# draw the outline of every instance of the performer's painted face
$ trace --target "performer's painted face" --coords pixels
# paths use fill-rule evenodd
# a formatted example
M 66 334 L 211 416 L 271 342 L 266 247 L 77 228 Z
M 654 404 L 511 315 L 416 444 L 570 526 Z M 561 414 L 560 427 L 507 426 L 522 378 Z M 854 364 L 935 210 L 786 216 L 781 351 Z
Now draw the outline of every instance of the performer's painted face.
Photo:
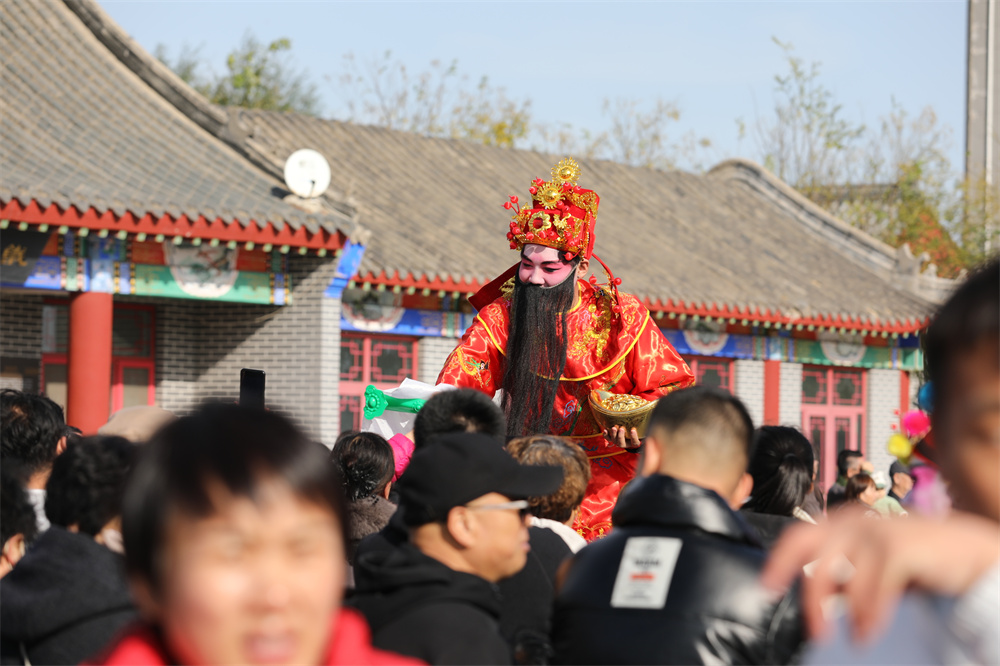
M 518 272 L 518 276 L 521 282 L 548 288 L 554 287 L 563 283 L 575 269 L 575 265 L 565 260 L 558 249 L 534 244 L 526 244 L 521 253 L 521 260 Z

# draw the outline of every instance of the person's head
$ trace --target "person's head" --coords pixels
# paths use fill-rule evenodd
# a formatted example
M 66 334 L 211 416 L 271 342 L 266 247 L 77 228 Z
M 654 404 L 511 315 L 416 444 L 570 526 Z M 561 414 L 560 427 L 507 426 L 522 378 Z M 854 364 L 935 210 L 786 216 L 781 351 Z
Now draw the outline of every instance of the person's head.
M 568 279 L 572 278 L 574 285 L 576 280 L 585 278 L 589 270 L 589 260 L 577 255 L 570 255 L 555 248 L 534 244 L 526 244 L 521 251 L 517 277 L 519 282 L 525 285 L 531 285 L 546 289 L 565 285 Z
M 4 388 L 0 393 L 0 459 L 4 463 L 15 461 L 24 467 L 24 472 L 30 476 L 48 471 L 56 457 L 65 448 L 67 431 L 62 408 L 47 397 Z
M 892 486 L 892 490 L 900 499 L 904 499 L 908 493 L 912 490 L 914 483 L 914 477 L 909 467 L 905 465 L 897 460 L 890 465 L 889 476 Z
M 4 464 L 0 469 L 0 548 L 0 578 L 9 573 L 25 553 L 27 547 L 35 537 L 37 529 L 34 508 L 29 502 L 21 480 L 21 475 L 16 472 L 14 464 Z
M 561 466 L 564 471 L 563 482 L 557 491 L 551 495 L 529 498 L 532 513 L 538 517 L 550 519 L 562 523 L 571 524 L 582 502 L 586 489 L 591 477 L 590 465 L 587 456 L 581 447 L 570 439 L 551 435 L 537 435 L 514 439 L 507 444 L 507 450 L 517 462 L 523 465 L 538 465 Z
M 207 405 L 163 428 L 142 448 L 125 493 L 122 521 L 127 567 L 134 594 L 146 619 L 159 627 L 170 653 L 181 663 L 319 663 L 330 636 L 332 620 L 341 600 L 345 573 L 345 502 L 339 478 L 325 448 L 308 439 L 295 425 L 275 412 L 219 404 Z
M 947 480 L 956 507 L 1000 521 L 1000 343 L 1000 260 L 996 258 L 973 273 L 939 310 L 923 338 L 926 377 L 934 387 L 934 402 L 931 419 L 941 472 Z
M 563 473 L 561 468 L 518 464 L 493 438 L 477 433 L 453 433 L 440 436 L 416 451 L 398 484 L 403 521 L 410 530 L 411 542 L 425 554 L 442 562 L 454 570 L 472 573 L 494 583 L 512 575 L 523 569 L 529 548 L 526 520 L 529 506 L 526 498 L 551 494 L 560 486 Z
M 801 506 L 812 487 L 814 462 L 812 445 L 798 429 L 792 427 L 778 426 L 765 426 L 758 429 L 755 434 L 754 450 L 747 469 L 753 480 L 753 491 L 745 507 L 756 512 L 792 517 L 794 509 Z
M 746 470 L 751 454 L 754 429 L 751 418 L 741 401 L 726 391 L 702 386 L 698 386 L 672 392 L 659 400 L 651 415 L 640 469 L 642 475 L 662 474 L 715 491 L 734 508 L 738 508 L 751 491 L 752 479 Z
M 392 448 L 384 438 L 376 433 L 368 432 L 350 431 L 341 435 L 336 442 L 330 454 L 331 459 L 341 477 L 348 501 L 355 501 L 375 496 L 388 497 L 392 477 L 394 473 L 394 458 Z
M 74 441 L 55 461 L 46 488 L 45 513 L 52 525 L 93 537 L 103 543 L 105 539 L 104 530 L 118 533 L 122 502 L 126 481 L 136 456 L 136 446 L 122 437 L 96 436 Z M 118 539 L 107 534 L 109 539 Z
M 458 389 L 441 391 L 431 396 L 416 415 L 413 434 L 415 448 L 419 448 L 435 436 L 453 432 L 481 432 L 503 443 L 506 430 L 503 412 L 488 396 L 481 392 L 470 388 Z
M 112 414 L 108 422 L 97 430 L 99 435 L 110 435 L 122 437 L 136 444 L 147 442 L 158 429 L 178 418 L 171 412 L 151 405 L 139 405 L 121 409 Z
M 871 506 L 878 498 L 879 492 L 875 480 L 868 474 L 861 472 L 853 476 L 848 480 L 845 493 L 845 499 L 849 502 L 854 501 L 859 502 L 867 506 Z
M 837 459 L 837 466 L 839 475 L 843 477 L 850 478 L 862 471 L 862 464 L 864 460 L 863 455 L 860 451 L 846 449 L 838 452 Z

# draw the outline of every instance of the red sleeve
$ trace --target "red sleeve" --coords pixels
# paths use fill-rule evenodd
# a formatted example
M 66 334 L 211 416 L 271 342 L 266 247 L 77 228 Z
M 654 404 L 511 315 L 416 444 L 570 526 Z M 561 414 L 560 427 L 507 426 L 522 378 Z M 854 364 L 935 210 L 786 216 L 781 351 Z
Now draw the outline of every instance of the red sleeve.
M 694 376 L 686 362 L 679 355 L 650 317 L 629 355 L 627 365 L 634 387 L 632 393 L 653 401 L 675 390 L 688 387 L 694 384 Z
M 436 383 L 445 383 L 460 387 L 474 388 L 490 396 L 494 396 L 502 381 L 503 369 L 503 357 L 482 321 L 478 316 L 464 335 L 460 343 L 447 359 Z

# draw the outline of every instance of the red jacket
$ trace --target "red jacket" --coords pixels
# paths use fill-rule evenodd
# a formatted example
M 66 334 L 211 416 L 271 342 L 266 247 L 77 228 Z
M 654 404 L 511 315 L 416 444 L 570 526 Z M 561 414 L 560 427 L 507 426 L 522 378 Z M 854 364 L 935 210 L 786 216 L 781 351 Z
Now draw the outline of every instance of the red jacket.
M 413 666 L 425 663 L 416 659 L 372 647 L 369 628 L 362 616 L 355 611 L 344 608 L 338 613 L 334 633 L 321 663 L 327 665 Z M 105 666 L 166 666 L 170 661 L 165 648 L 149 625 L 134 625 L 115 642 L 94 664 Z

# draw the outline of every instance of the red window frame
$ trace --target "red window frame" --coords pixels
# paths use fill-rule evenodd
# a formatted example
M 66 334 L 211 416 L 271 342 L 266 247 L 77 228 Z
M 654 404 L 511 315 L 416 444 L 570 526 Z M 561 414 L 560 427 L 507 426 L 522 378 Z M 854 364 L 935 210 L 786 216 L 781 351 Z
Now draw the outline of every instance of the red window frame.
M 354 373 L 358 379 L 345 379 L 341 376 L 339 385 L 340 404 L 339 413 L 341 417 L 340 432 L 358 429 L 362 421 L 361 410 L 365 388 L 369 385 L 373 385 L 382 390 L 396 388 L 405 377 L 416 378 L 419 366 L 418 347 L 418 338 L 405 336 L 368 334 L 341 333 L 341 353 L 344 354 L 344 342 L 360 343 L 360 357 L 361 365 L 353 364 L 352 369 L 361 371 Z M 386 380 L 380 376 L 380 371 L 375 361 L 376 355 L 383 343 L 409 345 L 408 357 L 411 361 L 408 375 L 404 367 L 399 376 L 390 380 Z M 352 412 L 352 424 L 345 423 L 343 417 L 346 412 Z
M 726 357 L 694 356 L 686 359 L 691 370 L 694 375 L 696 385 L 700 385 L 704 371 L 709 367 L 723 365 L 725 369 L 724 384 L 719 387 L 733 393 L 734 389 L 734 366 L 733 359 Z
M 149 313 L 148 335 L 149 347 L 148 356 L 130 356 L 112 355 L 110 408 L 112 413 L 122 408 L 124 403 L 123 369 L 128 368 L 140 367 L 148 370 L 149 382 L 147 386 L 147 405 L 156 405 L 156 308 L 152 305 L 114 302 L 112 311 L 117 312 L 125 310 L 141 310 Z M 68 357 L 66 353 L 43 353 L 41 360 L 40 384 L 43 394 L 46 390 L 45 364 L 68 365 Z M 43 304 L 68 307 L 68 300 L 44 299 Z

